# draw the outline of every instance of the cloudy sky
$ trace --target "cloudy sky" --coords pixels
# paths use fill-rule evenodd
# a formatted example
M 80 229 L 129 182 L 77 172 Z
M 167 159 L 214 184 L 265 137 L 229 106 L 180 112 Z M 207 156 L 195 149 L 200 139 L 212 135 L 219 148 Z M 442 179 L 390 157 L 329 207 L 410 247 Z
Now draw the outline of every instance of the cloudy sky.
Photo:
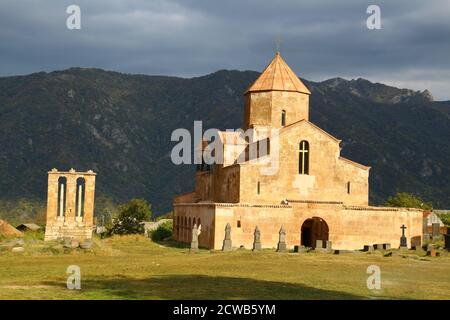
M 429 89 L 437 100 L 450 100 L 450 0 L 398 0 L 394 1 L 332 0 L 141 0 L 0 0 L 0 76 L 64 69 L 75 66 L 101 68 L 123 72 L 191 77 L 210 73 L 222 69 L 254 70 L 261 71 L 273 56 L 276 47 L 274 39 L 281 39 L 281 53 L 297 74 L 309 80 L 318 81 L 334 77 L 354 78 L 361 77 L 374 81 L 419 90 Z M 367 7 L 373 3 L 381 7 L 381 30 L 369 30 L 366 25 Z M 70 30 L 66 28 L 67 6 L 77 4 L 81 9 L 81 30 Z

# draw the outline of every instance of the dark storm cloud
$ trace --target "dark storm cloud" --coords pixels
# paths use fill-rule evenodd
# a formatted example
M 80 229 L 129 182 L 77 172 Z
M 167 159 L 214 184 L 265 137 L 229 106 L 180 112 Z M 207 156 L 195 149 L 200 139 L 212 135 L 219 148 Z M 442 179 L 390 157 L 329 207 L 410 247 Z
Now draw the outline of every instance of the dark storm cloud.
M 275 52 L 274 38 L 282 38 L 281 50 L 284 57 L 299 75 L 311 80 L 319 80 L 339 76 L 350 78 L 361 77 L 398 86 L 431 90 L 437 99 L 450 99 L 450 4 L 449 0 L 423 1 L 339 1 L 325 0 L 321 1 L 211 0 L 124 0 L 81 1 L 40 0 L 30 1 L 2 0 L 0 4 L 0 75 L 7 75 L 61 69 L 74 66 L 95 67 L 133 73 L 160 74 L 187 76 L 201 75 L 221 69 L 262 70 Z M 73 31 L 65 28 L 66 8 L 72 4 L 80 5 L 82 12 L 82 29 Z M 367 30 L 365 22 L 367 17 L 366 10 L 371 3 L 381 6 L 382 30 Z

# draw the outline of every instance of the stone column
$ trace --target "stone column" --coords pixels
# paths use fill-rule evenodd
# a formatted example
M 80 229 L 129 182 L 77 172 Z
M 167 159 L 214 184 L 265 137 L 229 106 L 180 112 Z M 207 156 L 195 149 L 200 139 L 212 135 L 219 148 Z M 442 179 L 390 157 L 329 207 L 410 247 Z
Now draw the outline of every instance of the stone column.
M 56 170 L 48 173 L 48 182 L 47 205 L 47 225 L 50 221 L 54 221 L 56 217 L 59 213 L 57 212 L 58 208 L 58 179 L 59 177 Z
M 67 187 L 66 194 L 66 198 L 65 200 L 66 204 L 65 221 L 71 221 L 69 222 L 75 221 L 76 212 L 76 175 L 72 174 L 69 174 L 65 177 L 67 177 L 67 181 L 66 186 Z
M 85 175 L 85 190 L 84 213 L 84 218 L 83 220 L 87 227 L 88 226 L 93 226 L 94 205 L 95 183 L 96 174 L 91 171 L 87 171 L 93 174 Z

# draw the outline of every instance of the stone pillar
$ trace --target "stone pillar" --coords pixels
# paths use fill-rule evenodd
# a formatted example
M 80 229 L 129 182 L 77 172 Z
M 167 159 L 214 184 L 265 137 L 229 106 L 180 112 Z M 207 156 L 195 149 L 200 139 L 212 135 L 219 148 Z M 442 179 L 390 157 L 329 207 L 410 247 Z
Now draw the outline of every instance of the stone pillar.
M 59 213 L 57 212 L 58 208 L 58 180 L 59 176 L 54 173 L 58 171 L 55 169 L 52 169 L 56 171 L 54 171 L 48 172 L 48 182 L 47 205 L 47 223 L 56 219 L 56 217 Z
M 66 204 L 65 221 L 66 221 L 70 222 L 75 221 L 76 201 L 76 176 L 71 174 L 72 175 L 67 175 L 66 192 Z M 73 169 L 71 169 L 71 173 Z M 74 170 L 73 173 L 75 172 Z
M 84 218 L 83 220 L 87 227 L 88 226 L 92 226 L 93 224 L 94 206 L 95 184 L 96 174 L 90 170 L 89 170 L 85 176 L 84 175 L 85 181 L 85 189 L 84 212 Z

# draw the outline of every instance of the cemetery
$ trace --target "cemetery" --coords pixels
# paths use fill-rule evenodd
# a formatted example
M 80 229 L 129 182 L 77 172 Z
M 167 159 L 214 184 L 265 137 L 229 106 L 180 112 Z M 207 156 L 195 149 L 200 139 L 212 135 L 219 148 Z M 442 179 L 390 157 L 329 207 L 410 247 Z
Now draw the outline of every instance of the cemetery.
M 233 245 L 230 235 L 234 232 L 230 225 L 226 227 L 222 248 L 216 251 L 199 247 L 196 237 L 198 229 L 196 225 L 192 231 L 193 238 L 191 244 L 185 245 L 170 239 L 155 243 L 143 235 L 114 236 L 102 239 L 95 233 L 90 240 L 90 246 L 83 249 L 80 244 L 61 240 L 44 241 L 43 233 L 38 237 L 26 234 L 21 238 L 12 238 L 0 242 L 0 287 L 1 299 L 255 299 L 450 299 L 450 259 L 442 236 L 414 249 L 394 248 L 388 243 L 369 244 L 358 250 L 336 250 L 330 241 L 316 243 L 315 248 L 297 245 L 292 249 L 286 248 L 286 231 L 280 227 L 277 246 L 272 248 L 261 248 L 262 234 L 258 227 L 254 229 L 253 248 L 248 249 Z M 67 267 L 71 265 L 78 265 L 81 271 L 81 290 L 67 290 Z M 368 266 L 377 265 L 381 271 L 381 290 L 370 290 L 366 284 Z M 449 235 L 444 235 L 448 244 Z
M 202 163 L 197 166 L 194 191 L 174 197 L 170 228 L 158 239 L 152 236 L 167 222 L 143 221 L 149 208 L 144 199 L 134 199 L 129 202 L 135 207 L 120 206 L 123 210 L 112 220 L 112 226 L 96 225 L 94 215 L 96 173 L 91 170 L 84 171 L 51 169 L 48 173 L 46 223 L 45 227 L 24 222 L 15 228 L 4 221 L 0 221 L 0 299 L 426 299 L 450 299 L 450 229 L 431 211 L 400 206 L 378 207 L 369 205 L 369 167 L 340 156 L 340 140 L 309 122 L 309 97 L 311 93 L 278 54 L 246 92 L 245 127 L 254 130 L 256 140 L 248 142 L 232 132 L 219 132 L 220 147 L 225 155 L 225 162 L 213 165 Z M 281 132 L 279 146 L 272 142 L 270 152 L 250 159 L 249 148 L 271 139 L 266 133 L 275 128 Z M 267 175 L 259 171 L 268 155 L 279 167 L 275 174 Z M 68 273 L 74 268 L 80 271 L 79 288 L 72 290 L 68 283 Z M 373 270 L 379 270 L 379 285 L 374 287 L 367 285 Z M 235 163 L 240 154 L 247 160 L 242 163 Z M 280 147 L 280 154 L 272 151 Z

